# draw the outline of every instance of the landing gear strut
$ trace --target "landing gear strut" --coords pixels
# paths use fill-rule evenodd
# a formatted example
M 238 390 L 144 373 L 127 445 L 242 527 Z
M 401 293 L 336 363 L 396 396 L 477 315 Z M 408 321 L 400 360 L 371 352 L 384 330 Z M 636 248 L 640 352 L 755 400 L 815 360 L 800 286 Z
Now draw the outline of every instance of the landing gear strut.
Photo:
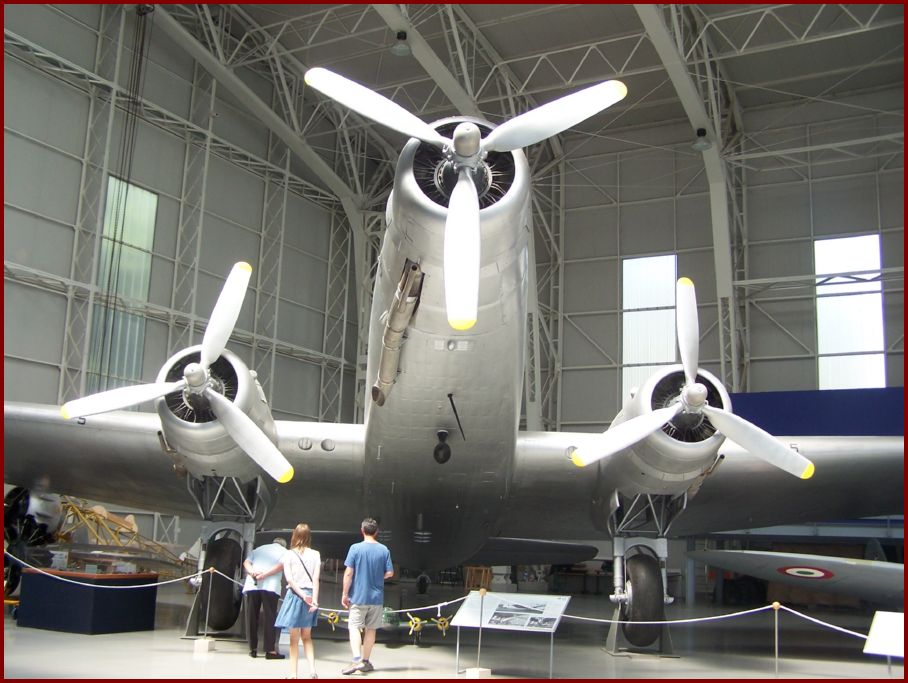
M 619 631 L 630 645 L 639 648 L 649 647 L 658 641 L 658 654 L 671 656 L 673 652 L 668 626 L 642 622 L 665 622 L 665 606 L 675 600 L 666 593 L 667 577 L 665 567 L 668 551 L 667 534 L 672 523 L 686 508 L 687 494 L 677 496 L 642 494 L 624 499 L 615 491 L 609 502 L 608 528 L 613 540 L 614 566 L 614 592 L 609 598 L 616 606 L 614 619 L 622 621 L 621 628 L 610 627 L 606 649 L 612 654 L 618 654 L 618 639 Z
M 253 546 L 256 530 L 261 528 L 273 501 L 273 492 L 260 477 L 246 483 L 231 477 L 208 476 L 198 479 L 187 474 L 187 488 L 193 496 L 204 520 L 200 531 L 204 549 L 199 559 L 199 570 L 216 569 L 215 573 L 205 572 L 188 618 L 184 638 L 194 638 L 216 632 L 219 639 L 245 639 L 245 619 L 240 618 L 243 610 L 242 587 L 245 577 L 242 562 Z M 240 628 L 238 633 L 225 633 L 236 625 Z
M 674 600 L 665 593 L 665 571 L 663 566 L 667 551 L 666 539 L 632 538 L 614 538 L 614 592 L 609 599 L 616 604 L 614 619 L 622 621 L 619 629 L 612 625 L 609 632 L 606 649 L 612 654 L 619 654 L 618 635 L 619 631 L 630 645 L 639 648 L 648 648 L 658 641 L 658 654 L 670 656 L 674 653 L 668 628 L 665 624 L 639 623 L 637 622 L 665 622 L 665 605 Z

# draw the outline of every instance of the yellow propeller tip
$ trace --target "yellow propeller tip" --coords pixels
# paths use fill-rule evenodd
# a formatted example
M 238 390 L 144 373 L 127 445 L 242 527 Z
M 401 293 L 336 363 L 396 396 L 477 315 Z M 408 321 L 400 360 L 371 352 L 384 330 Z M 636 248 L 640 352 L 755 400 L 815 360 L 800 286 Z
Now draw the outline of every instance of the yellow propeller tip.
M 239 269 L 247 272 L 251 272 L 252 271 L 252 267 L 249 263 L 245 262 L 238 262 L 235 266 Z
M 586 463 L 578 456 L 578 451 L 574 450 L 571 454 L 570 459 L 573 464 L 578 467 L 585 467 Z
M 463 331 L 471 329 L 476 323 L 476 318 L 460 320 L 449 320 L 449 325 L 454 329 L 459 331 Z
M 813 463 L 809 463 L 808 466 L 800 476 L 800 478 L 805 480 L 810 479 L 813 475 L 815 471 L 815 467 Z
M 689 286 L 693 286 L 693 283 L 691 279 L 686 277 L 683 277 L 678 280 L 678 284 L 681 285 Z
M 276 480 L 280 483 L 286 483 L 290 481 L 294 475 L 294 468 L 291 466 L 286 472 Z
M 70 414 L 66 404 L 64 404 L 60 409 L 60 413 L 62 417 L 66 420 L 70 420 L 72 416 Z

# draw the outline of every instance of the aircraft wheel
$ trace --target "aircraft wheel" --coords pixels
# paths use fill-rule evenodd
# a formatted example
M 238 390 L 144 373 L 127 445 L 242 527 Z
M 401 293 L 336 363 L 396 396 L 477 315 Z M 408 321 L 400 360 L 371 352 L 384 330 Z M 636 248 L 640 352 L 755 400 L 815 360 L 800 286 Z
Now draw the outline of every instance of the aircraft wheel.
M 242 596 L 242 580 L 239 586 L 219 574 L 204 573 L 200 591 L 200 606 L 202 618 L 207 618 L 209 628 L 218 631 L 224 631 L 233 626 L 239 615 Z M 236 580 L 241 580 L 242 550 L 238 542 L 227 536 L 208 541 L 205 562 L 206 568 L 211 567 Z M 209 608 L 209 584 L 210 586 L 210 611 Z
M 622 620 L 631 621 L 664 621 L 663 586 L 661 572 L 658 560 L 650 555 L 641 553 L 627 558 L 625 566 L 628 601 L 622 609 Z M 662 626 L 630 623 L 622 625 L 623 632 L 629 642 L 639 647 L 650 646 L 660 635 Z
M 430 578 L 425 574 L 420 574 L 417 579 L 416 583 L 417 589 L 418 594 L 426 594 L 428 590 L 430 583 Z

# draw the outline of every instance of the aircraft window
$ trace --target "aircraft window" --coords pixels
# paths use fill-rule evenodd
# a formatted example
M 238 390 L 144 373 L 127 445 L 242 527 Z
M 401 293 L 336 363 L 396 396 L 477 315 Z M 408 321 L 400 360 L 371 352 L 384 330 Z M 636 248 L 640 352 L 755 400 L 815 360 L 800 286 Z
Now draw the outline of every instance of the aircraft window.
M 100 259 L 96 283 L 103 299 L 107 297 L 143 302 L 147 301 L 150 282 L 151 260 L 158 198 L 156 194 L 112 176 L 108 180 Z M 143 315 L 129 313 L 96 302 L 92 314 L 92 328 L 88 375 L 88 393 L 114 388 L 142 378 L 145 329 L 145 319 Z
M 675 313 L 676 255 L 663 256 L 623 259 L 622 267 L 622 396 L 626 396 L 633 387 L 640 386 L 659 366 L 676 363 L 675 337 Z
M 815 241 L 815 255 L 817 323 L 818 374 L 820 389 L 886 387 L 886 375 L 884 349 L 883 306 L 881 284 L 879 280 L 881 263 L 879 234 L 820 240 Z

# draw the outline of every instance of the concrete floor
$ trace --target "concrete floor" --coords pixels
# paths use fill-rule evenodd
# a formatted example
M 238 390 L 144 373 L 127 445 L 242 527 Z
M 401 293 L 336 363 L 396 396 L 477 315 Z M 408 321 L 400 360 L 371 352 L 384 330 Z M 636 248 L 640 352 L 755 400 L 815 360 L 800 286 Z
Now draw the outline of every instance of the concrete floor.
M 734 618 L 670 627 L 676 657 L 638 653 L 618 657 L 605 651 L 607 624 L 572 618 L 563 619 L 552 641 L 549 635 L 483 629 L 478 665 L 497 678 L 548 678 L 552 643 L 554 678 L 773 678 L 777 671 L 782 678 L 904 678 L 903 661 L 862 654 L 863 640 L 780 611 L 780 658 L 774 659 L 774 613 L 770 610 Z M 213 652 L 196 653 L 195 640 L 182 638 L 192 596 L 180 584 L 159 587 L 155 631 L 86 635 L 18 627 L 7 609 L 4 621 L 4 678 L 235 678 L 239 679 L 284 678 L 289 674 L 289 660 L 250 659 L 246 643 L 240 640 L 216 640 Z M 445 637 L 430 623 L 416 644 L 405 627 L 381 630 L 372 658 L 375 668 L 369 678 L 463 678 L 465 668 L 477 666 L 477 630 L 461 628 L 458 672 L 457 632 L 452 628 Z M 339 672 L 351 659 L 345 628 L 334 631 L 323 621 L 316 630 L 316 656 L 319 678 L 344 678 Z M 411 608 L 437 604 L 465 595 L 462 588 L 433 586 L 428 595 L 417 595 L 414 584 L 404 581 L 388 587 L 386 605 Z M 799 613 L 860 633 L 868 633 L 873 614 L 869 611 L 798 608 Z M 612 609 L 606 595 L 573 595 L 565 612 L 566 616 L 611 619 Z M 674 620 L 734 613 L 746 608 L 672 605 L 667 608 L 667 619 Z M 340 604 L 330 578 L 322 586 L 322 605 Z M 416 613 L 427 619 L 437 615 L 435 609 Z M 309 675 L 304 660 L 300 664 L 300 677 Z M 442 611 L 444 616 L 453 616 L 456 605 Z

